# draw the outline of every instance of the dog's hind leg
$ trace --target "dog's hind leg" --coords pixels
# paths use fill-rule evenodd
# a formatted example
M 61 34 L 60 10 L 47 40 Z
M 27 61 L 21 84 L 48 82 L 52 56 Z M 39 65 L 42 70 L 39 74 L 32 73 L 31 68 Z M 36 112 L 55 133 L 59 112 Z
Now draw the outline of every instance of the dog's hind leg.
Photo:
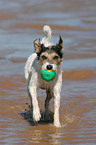
M 47 96 L 45 102 L 45 118 L 46 120 L 50 120 L 49 113 L 49 103 L 52 97 L 52 94 L 49 89 L 47 92 L 46 90 Z
M 32 99 L 31 95 L 29 91 L 28 86 L 27 89 L 28 95 L 30 99 L 30 113 L 32 120 L 33 118 L 33 110 Z

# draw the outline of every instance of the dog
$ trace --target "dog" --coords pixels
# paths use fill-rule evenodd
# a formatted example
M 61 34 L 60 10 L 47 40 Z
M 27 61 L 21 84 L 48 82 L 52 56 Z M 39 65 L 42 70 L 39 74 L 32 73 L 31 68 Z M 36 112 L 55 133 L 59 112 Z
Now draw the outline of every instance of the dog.
M 34 45 L 35 51 L 31 56 L 30 55 L 25 65 L 25 76 L 27 84 L 27 88 L 29 97 L 30 97 L 33 117 L 33 119 L 36 123 L 37 122 L 40 120 L 41 116 L 37 98 L 37 91 L 39 88 L 44 89 L 46 90 L 47 96 L 45 100 L 45 115 L 48 120 L 49 117 L 49 102 L 53 97 L 54 107 L 54 120 L 53 122 L 55 127 L 60 127 L 61 125 L 59 119 L 60 97 L 61 99 L 60 95 L 62 84 L 62 76 L 61 63 L 63 56 L 63 51 L 62 53 L 63 45 L 63 41 L 60 35 L 59 41 L 55 46 L 54 44 L 50 42 L 51 38 L 51 28 L 47 25 L 46 24 L 43 28 L 45 34 L 46 35 L 42 38 L 41 43 L 39 38 L 34 41 Z M 45 81 L 41 78 L 41 73 L 40 75 L 41 69 L 50 70 L 54 70 L 56 73 L 55 79 L 49 82 Z

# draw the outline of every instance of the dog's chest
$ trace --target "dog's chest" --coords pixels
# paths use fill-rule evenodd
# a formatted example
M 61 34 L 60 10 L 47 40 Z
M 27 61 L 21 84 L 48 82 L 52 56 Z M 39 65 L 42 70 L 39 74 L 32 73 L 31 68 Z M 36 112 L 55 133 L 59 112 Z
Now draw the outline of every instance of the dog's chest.
M 54 85 L 54 81 L 47 82 L 42 79 L 40 75 L 39 74 L 38 81 L 38 87 L 42 89 L 48 90 L 48 89 L 53 87 Z

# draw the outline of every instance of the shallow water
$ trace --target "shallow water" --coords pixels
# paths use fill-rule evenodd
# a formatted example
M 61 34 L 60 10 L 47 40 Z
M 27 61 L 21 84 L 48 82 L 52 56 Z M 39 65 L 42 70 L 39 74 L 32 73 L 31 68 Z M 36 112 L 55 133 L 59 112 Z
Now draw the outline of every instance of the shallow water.
M 0 3 L 0 145 L 11 145 L 16 144 L 20 145 L 43 144 L 49 145 L 52 144 L 61 145 L 66 144 L 95 145 L 96 143 L 96 4 L 95 0 L 68 0 L 70 1 L 62 0 L 59 1 L 55 0 L 46 0 L 36 1 L 14 0 L 14 2 L 11 0 L 1 0 Z M 26 83 L 24 77 L 24 66 L 27 58 L 30 54 L 34 52 L 33 45 L 33 41 L 37 38 L 43 38 L 43 33 L 42 28 L 44 24 L 49 24 L 52 28 L 52 42 L 57 43 L 59 35 L 63 36 L 64 42 L 64 58 L 62 62 L 63 76 L 63 83 L 61 95 L 60 120 L 62 127 L 60 128 L 55 128 L 50 121 L 50 123 L 42 121 L 35 125 L 30 122 L 30 116 L 28 113 L 30 102 L 27 93 L 26 87 Z M 44 112 L 45 91 L 40 90 L 38 94 L 39 106 Z M 53 100 L 50 103 L 50 109 L 53 113 Z

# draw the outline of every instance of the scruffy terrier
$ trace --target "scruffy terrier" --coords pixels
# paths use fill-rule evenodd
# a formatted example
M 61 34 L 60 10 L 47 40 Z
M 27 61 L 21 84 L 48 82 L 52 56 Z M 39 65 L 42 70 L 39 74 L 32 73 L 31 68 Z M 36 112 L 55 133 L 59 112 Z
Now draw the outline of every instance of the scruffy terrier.
M 25 66 L 25 76 L 27 83 L 27 87 L 29 98 L 30 96 L 33 118 L 34 121 L 37 122 L 40 120 L 41 116 L 37 98 L 37 91 L 39 88 L 44 89 L 46 90 L 47 96 L 45 102 L 45 113 L 47 120 L 49 117 L 49 102 L 53 97 L 54 101 L 54 126 L 58 127 L 62 126 L 60 125 L 59 116 L 60 99 L 60 95 L 62 84 L 62 74 L 61 65 L 60 65 L 63 55 L 62 51 L 63 45 L 63 41 L 61 37 L 60 36 L 59 43 L 55 45 L 54 44 L 50 42 L 51 36 L 51 28 L 47 25 L 46 24 L 43 28 L 45 35 L 45 36 L 40 43 L 40 39 L 37 39 L 34 41 L 35 53 L 32 54 L 28 59 Z M 56 75 L 55 79 L 49 82 L 45 81 L 41 78 L 41 73 L 40 75 L 41 69 L 50 70 L 54 70 L 56 74 Z

